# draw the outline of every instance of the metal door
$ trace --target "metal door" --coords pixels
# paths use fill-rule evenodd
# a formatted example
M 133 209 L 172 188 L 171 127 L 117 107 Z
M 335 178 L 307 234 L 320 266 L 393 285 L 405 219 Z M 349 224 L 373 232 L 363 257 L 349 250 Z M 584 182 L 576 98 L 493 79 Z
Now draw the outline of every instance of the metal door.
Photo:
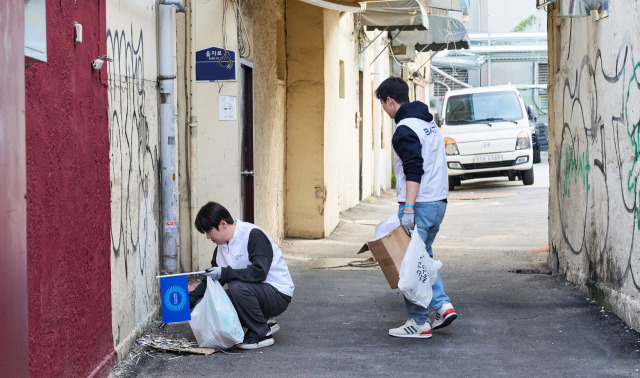
M 243 209 L 242 220 L 248 222 L 254 223 L 254 171 L 253 148 L 254 141 L 253 118 L 253 69 L 252 64 L 243 60 L 241 66 L 241 97 L 240 108 L 242 132 L 241 157 L 241 190 Z

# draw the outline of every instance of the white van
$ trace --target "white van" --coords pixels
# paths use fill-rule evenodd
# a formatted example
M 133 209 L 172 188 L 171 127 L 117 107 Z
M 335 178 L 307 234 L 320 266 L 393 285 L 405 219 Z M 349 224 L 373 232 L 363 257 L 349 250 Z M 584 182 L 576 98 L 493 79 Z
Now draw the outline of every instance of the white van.
M 460 185 L 462 180 L 488 177 L 507 176 L 511 182 L 516 179 L 522 180 L 524 185 L 532 185 L 534 181 L 532 142 L 527 111 L 518 90 L 512 85 L 472 88 L 448 91 L 444 97 L 441 117 L 437 121 L 441 129 L 445 144 L 450 190 Z

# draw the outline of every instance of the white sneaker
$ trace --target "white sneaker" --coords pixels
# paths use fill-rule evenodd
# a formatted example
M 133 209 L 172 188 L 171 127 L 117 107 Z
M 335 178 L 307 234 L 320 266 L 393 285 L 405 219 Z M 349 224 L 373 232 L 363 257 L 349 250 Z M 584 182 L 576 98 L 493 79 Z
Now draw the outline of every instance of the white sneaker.
M 268 319 L 267 324 L 269 328 L 269 330 L 266 335 L 266 336 L 270 336 L 274 334 L 279 331 L 280 327 L 275 318 L 272 317 Z
M 268 336 L 267 337 L 255 343 L 248 343 L 244 342 L 235 346 L 237 346 L 237 348 L 245 350 L 250 350 L 257 349 L 274 345 L 274 340 L 272 337 Z
M 433 329 L 443 328 L 449 325 L 457 318 L 457 314 L 451 303 L 446 303 L 439 309 L 437 311 L 435 319 L 433 323 Z
M 432 332 L 430 324 L 426 322 L 422 325 L 417 324 L 414 319 L 409 319 L 402 327 L 394 328 L 389 330 L 389 335 L 396 337 L 413 338 L 428 338 L 432 337 Z

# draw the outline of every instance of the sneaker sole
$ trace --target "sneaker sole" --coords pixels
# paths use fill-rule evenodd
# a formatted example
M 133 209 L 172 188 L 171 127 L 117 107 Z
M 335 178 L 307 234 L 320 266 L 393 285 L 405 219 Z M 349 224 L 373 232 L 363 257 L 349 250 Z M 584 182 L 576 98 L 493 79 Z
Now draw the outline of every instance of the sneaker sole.
M 280 328 L 279 323 L 278 325 L 277 323 L 272 326 L 271 326 L 269 331 L 266 335 L 266 336 L 270 336 L 278 332 Z
M 238 348 L 244 350 L 251 350 L 258 349 L 274 345 L 274 340 L 272 339 L 267 340 L 269 341 L 265 340 L 259 343 L 253 344 L 239 344 L 235 346 Z
M 432 336 L 432 334 L 424 335 L 417 334 L 407 335 L 397 335 L 389 333 L 389 335 L 393 337 L 406 338 L 420 338 L 424 339 L 431 338 Z
M 446 327 L 452 323 L 457 317 L 457 315 L 458 314 L 454 313 L 445 318 L 443 322 L 442 323 L 438 325 L 434 325 L 433 328 L 434 330 Z

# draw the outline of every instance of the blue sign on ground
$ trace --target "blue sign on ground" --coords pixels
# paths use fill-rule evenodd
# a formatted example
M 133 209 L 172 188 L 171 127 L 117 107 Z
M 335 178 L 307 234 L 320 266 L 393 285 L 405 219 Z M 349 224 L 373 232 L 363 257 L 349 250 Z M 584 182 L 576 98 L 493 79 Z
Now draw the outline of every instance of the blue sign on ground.
M 191 316 L 189 303 L 187 275 L 181 275 L 183 276 L 164 277 L 160 278 L 162 309 L 162 319 L 163 323 L 168 323 L 186 321 L 191 320 Z
M 196 73 L 196 81 L 236 81 L 236 63 L 235 52 L 231 50 L 227 50 L 216 47 L 211 47 L 206 49 L 196 51 L 196 65 L 195 69 Z

